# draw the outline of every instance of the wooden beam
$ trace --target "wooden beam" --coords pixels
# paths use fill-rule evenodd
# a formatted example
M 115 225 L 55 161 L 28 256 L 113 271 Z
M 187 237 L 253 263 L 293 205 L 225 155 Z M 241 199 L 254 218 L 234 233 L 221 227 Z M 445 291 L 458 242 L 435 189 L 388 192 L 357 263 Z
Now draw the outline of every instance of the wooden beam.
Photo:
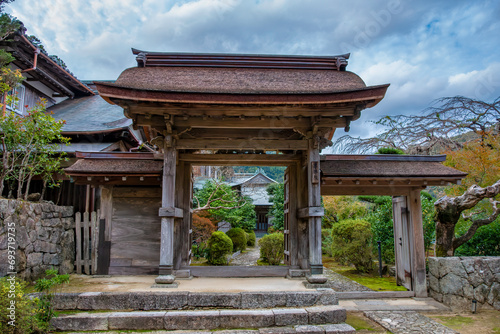
M 179 154 L 179 160 L 189 162 L 195 165 L 211 165 L 250 166 L 254 165 L 259 166 L 265 165 L 266 166 L 282 166 L 294 163 L 300 160 L 300 156 L 291 154 L 189 154 Z
M 319 179 L 319 166 L 320 160 L 318 144 L 312 139 L 308 139 L 307 164 L 307 178 L 308 200 L 308 207 L 306 213 L 308 216 L 309 244 L 309 256 L 311 271 L 312 275 L 323 273 L 321 241 L 321 217 L 325 213 L 318 209 L 321 207 L 321 189 Z
M 202 149 L 252 150 L 307 150 L 308 146 L 308 142 L 304 140 L 211 140 L 189 139 L 179 139 L 176 145 L 178 149 L 193 149 L 197 150 Z
M 159 208 L 159 216 L 162 217 L 184 218 L 184 213 L 183 209 L 172 207 L 163 207 Z
M 387 196 L 399 196 L 408 195 L 409 191 L 414 188 L 405 187 L 387 186 L 378 185 L 374 186 L 357 186 L 353 185 L 349 186 L 338 186 L 322 185 L 321 190 L 321 195 L 326 196 L 353 195 L 364 195 Z
M 176 127 L 207 128 L 213 128 L 222 129 L 226 128 L 257 129 L 288 129 L 308 127 L 313 126 L 312 121 L 308 118 L 283 117 L 279 118 L 273 117 L 265 117 L 262 119 L 259 117 L 249 117 L 243 118 L 237 117 L 220 119 L 222 118 L 213 118 L 191 117 L 186 120 L 181 117 L 174 117 L 174 124 Z M 319 127 L 345 127 L 346 121 L 344 118 L 336 117 L 334 118 L 323 118 L 313 124 Z M 138 122 L 145 120 L 143 115 L 138 115 Z
M 325 216 L 324 215 L 324 208 L 322 207 L 308 207 L 299 209 L 297 214 L 299 218 L 319 217 Z

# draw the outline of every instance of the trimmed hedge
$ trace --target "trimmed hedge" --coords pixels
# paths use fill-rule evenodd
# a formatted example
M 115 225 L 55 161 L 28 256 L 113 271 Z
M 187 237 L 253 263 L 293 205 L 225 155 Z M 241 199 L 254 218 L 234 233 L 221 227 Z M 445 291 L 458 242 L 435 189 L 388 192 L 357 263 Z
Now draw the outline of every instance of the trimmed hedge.
M 231 239 L 233 246 L 233 252 L 240 251 L 242 251 L 246 249 L 247 242 L 247 238 L 246 233 L 242 228 L 233 228 L 226 232 L 227 236 Z
M 262 259 L 266 261 L 271 265 L 279 265 L 283 259 L 284 255 L 284 233 L 272 233 L 265 236 L 259 240 L 260 251 L 260 255 Z
M 232 253 L 233 248 L 233 244 L 231 240 L 225 233 L 220 231 L 212 232 L 212 236 L 209 238 L 208 243 L 209 249 L 210 249 L 208 257 L 208 263 L 214 265 L 225 265 L 228 263 L 227 256 Z
M 372 257 L 373 259 L 372 247 L 371 243 L 372 239 L 371 226 L 369 222 L 359 219 L 347 219 L 334 224 L 332 228 L 332 256 L 342 264 L 353 264 L 359 272 L 368 272 L 372 270 L 373 264 Z
M 251 232 L 247 232 L 247 246 L 254 247 L 256 243 L 256 236 L 254 231 L 249 231 Z

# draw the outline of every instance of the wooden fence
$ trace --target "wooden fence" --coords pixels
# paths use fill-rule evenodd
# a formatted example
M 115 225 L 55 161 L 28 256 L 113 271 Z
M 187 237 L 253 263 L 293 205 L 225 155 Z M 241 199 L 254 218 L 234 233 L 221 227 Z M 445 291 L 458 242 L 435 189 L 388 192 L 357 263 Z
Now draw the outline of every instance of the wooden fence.
M 77 274 L 97 274 L 99 235 L 99 210 L 96 212 L 83 212 L 83 220 L 81 212 L 77 212 L 75 218 L 76 251 L 76 260 L 75 262 Z M 81 270 L 83 265 L 83 271 Z

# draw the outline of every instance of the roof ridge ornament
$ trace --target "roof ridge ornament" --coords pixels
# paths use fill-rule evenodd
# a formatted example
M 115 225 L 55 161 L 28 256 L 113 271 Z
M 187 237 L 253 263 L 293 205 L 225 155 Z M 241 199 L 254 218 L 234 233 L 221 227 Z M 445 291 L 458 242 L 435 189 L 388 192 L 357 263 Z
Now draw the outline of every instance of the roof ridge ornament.
M 194 53 L 151 52 L 139 50 L 132 48 L 132 52 L 136 57 L 138 67 L 204 67 L 237 68 L 302 69 L 333 70 L 345 71 L 350 53 L 333 56 L 290 55 L 238 54 Z

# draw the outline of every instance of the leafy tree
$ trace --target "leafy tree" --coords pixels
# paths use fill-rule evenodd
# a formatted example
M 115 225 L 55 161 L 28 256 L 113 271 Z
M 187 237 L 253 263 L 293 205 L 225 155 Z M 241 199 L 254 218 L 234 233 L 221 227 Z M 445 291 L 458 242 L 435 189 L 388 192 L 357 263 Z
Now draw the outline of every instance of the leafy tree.
M 269 200 L 273 204 L 268 214 L 268 215 L 272 217 L 271 222 L 275 230 L 284 230 L 284 183 L 273 183 L 268 186 L 267 191 L 270 197 Z
M 359 272 L 368 272 L 372 270 L 373 263 L 372 260 L 373 256 L 371 244 L 372 239 L 370 223 L 364 220 L 354 219 L 347 220 L 341 221 L 332 226 L 332 256 L 342 264 L 353 264 Z
M 44 186 L 58 186 L 58 181 L 53 178 L 54 173 L 61 172 L 61 162 L 65 159 L 63 155 L 53 143 L 66 143 L 70 140 L 62 136 L 61 132 L 64 121 L 56 121 L 45 109 L 45 101 L 41 100 L 25 117 L 12 112 L 0 118 L 2 152 L 2 171 L 0 175 L 0 195 L 3 191 L 4 183 L 9 180 L 17 185 L 17 198 L 27 199 L 31 180 L 36 176 L 41 176 L 44 181 Z
M 225 221 L 231 224 L 233 228 L 237 227 L 242 228 L 246 231 L 254 230 L 256 221 L 255 207 L 250 198 L 241 196 L 227 184 L 219 180 L 210 180 L 205 183 L 202 189 L 197 190 L 193 196 L 195 205 L 194 212 L 197 213 L 204 211 L 216 222 Z
M 327 229 L 332 227 L 335 223 L 342 220 L 351 219 L 355 219 L 363 217 L 368 213 L 368 208 L 366 204 L 358 200 L 353 196 L 326 196 L 322 197 L 325 214 L 322 220 L 322 227 Z

